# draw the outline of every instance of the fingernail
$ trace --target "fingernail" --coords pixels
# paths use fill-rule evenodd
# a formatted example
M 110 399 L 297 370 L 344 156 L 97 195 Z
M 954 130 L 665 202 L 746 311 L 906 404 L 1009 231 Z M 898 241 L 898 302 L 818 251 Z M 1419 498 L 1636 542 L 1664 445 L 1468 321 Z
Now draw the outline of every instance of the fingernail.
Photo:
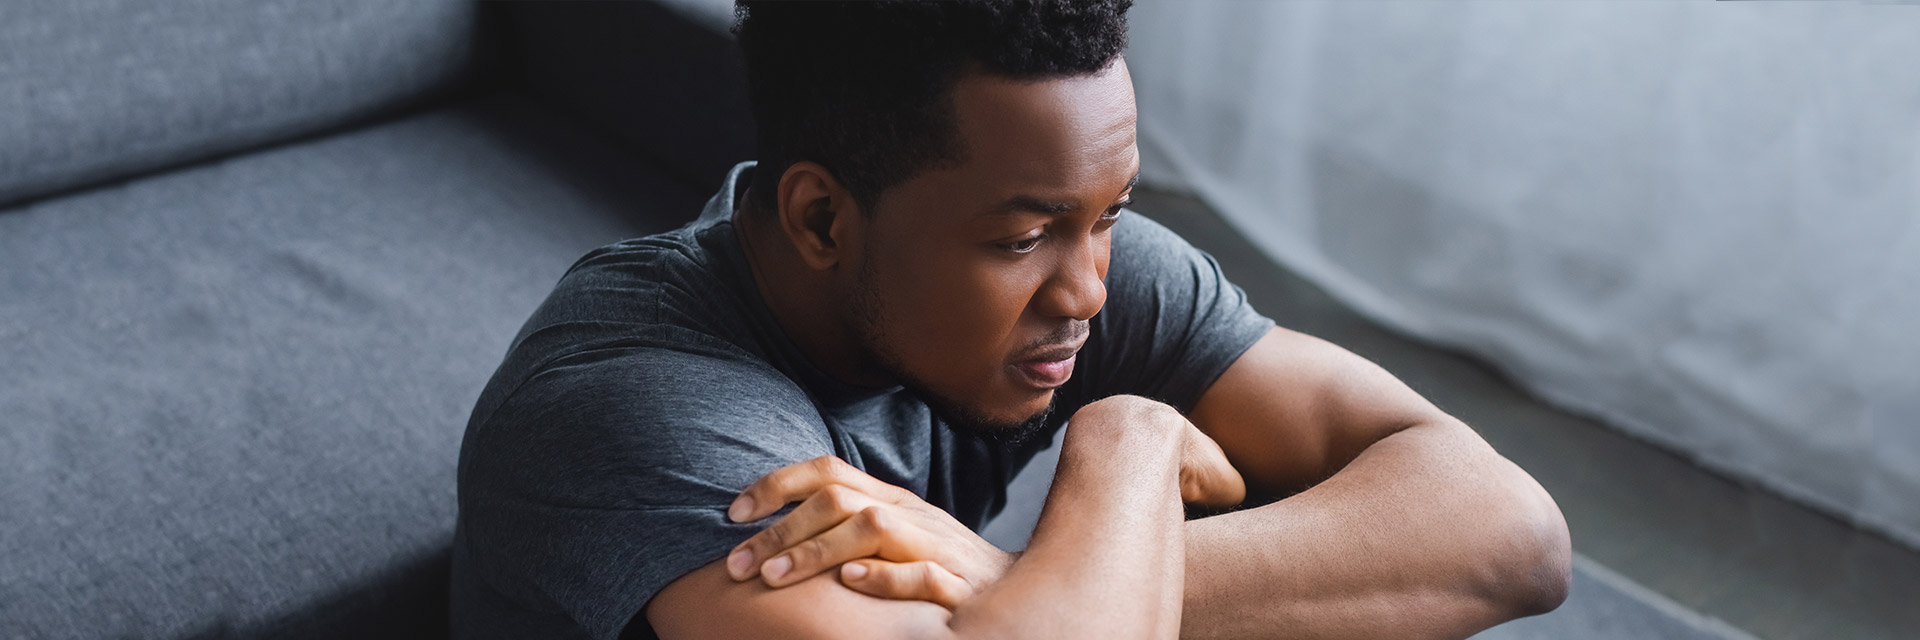
M 865 577 L 868 573 L 868 569 L 865 565 L 854 563 L 843 565 L 842 571 L 843 577 L 848 580 L 859 580 Z
M 727 564 L 730 573 L 736 577 L 743 577 L 751 568 L 754 562 L 753 554 L 750 549 L 743 548 L 735 550 L 729 557 Z
M 743 495 L 735 500 L 730 506 L 728 510 L 728 518 L 734 522 L 745 522 L 747 518 L 752 512 L 754 506 L 753 501 L 750 497 Z
M 770 579 L 777 580 L 783 576 L 791 567 L 791 561 L 789 557 L 785 556 L 780 556 L 766 562 L 761 568 L 761 572 Z

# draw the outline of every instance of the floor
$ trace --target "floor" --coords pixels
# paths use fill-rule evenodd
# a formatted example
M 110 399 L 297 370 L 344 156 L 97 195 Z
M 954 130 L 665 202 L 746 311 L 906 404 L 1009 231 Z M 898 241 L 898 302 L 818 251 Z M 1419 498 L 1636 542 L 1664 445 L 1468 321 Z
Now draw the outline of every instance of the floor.
M 1920 639 L 1920 553 L 1769 493 L 1707 471 L 1674 454 L 1531 398 L 1485 363 L 1392 333 L 1354 313 L 1323 291 L 1282 268 L 1239 235 L 1205 203 L 1181 193 L 1138 190 L 1133 208 L 1161 222 L 1216 257 L 1229 277 L 1247 291 L 1255 305 L 1281 325 L 1325 338 L 1378 362 L 1446 410 L 1474 426 L 1498 450 L 1532 474 L 1555 496 L 1571 527 L 1578 568 L 1573 598 L 1557 612 L 1490 630 L 1481 638 L 1763 638 L 1777 640 L 1825 638 Z M 1025 540 L 1020 515 L 990 526 L 990 534 Z

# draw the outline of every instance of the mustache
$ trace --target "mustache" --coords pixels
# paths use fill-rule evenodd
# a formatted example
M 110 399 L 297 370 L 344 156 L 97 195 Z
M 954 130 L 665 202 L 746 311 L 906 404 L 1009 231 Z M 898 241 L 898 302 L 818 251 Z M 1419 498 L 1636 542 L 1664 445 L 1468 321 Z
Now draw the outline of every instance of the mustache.
M 1070 354 L 1063 351 L 1067 348 L 1082 344 L 1090 334 L 1090 322 L 1085 320 L 1072 320 L 1057 327 L 1041 338 L 1023 346 L 1019 353 L 1030 355 L 1051 352 L 1062 352 L 1057 354 L 1061 359 Z

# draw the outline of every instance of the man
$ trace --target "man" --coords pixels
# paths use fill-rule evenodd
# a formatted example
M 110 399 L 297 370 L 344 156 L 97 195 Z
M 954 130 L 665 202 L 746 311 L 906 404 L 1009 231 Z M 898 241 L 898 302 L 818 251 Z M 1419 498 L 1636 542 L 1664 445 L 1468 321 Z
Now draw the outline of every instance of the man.
M 1454 637 L 1557 606 L 1567 591 L 1570 552 L 1564 520 L 1544 490 L 1475 435 L 1376 366 L 1332 344 L 1272 326 L 1199 250 L 1125 207 L 1138 176 L 1134 100 L 1122 52 L 1127 2 L 980 1 L 960 3 L 741 3 L 736 31 L 747 56 L 761 144 L 758 163 L 737 167 L 697 221 L 677 231 L 600 248 L 578 262 L 525 327 L 475 409 L 462 451 L 452 607 L 455 637 L 1352 637 Z M 1063 427 L 1059 470 L 1028 550 L 1006 555 L 972 533 L 1003 505 L 1005 482 Z M 1186 521 L 1182 502 L 1227 508 L 1249 491 L 1282 500 Z

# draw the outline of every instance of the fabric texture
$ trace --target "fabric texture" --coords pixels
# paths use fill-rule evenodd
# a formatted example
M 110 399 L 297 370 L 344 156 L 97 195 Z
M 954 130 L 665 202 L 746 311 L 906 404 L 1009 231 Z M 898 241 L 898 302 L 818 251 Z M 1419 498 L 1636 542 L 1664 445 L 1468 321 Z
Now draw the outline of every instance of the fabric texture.
M 0 205 L 314 132 L 414 102 L 452 84 L 468 69 L 474 46 L 476 4 L 463 0 L 324 0 L 197 0 L 159 3 L 121 0 L 11 0 L 0 4 L 0 114 Z
M 512 98 L 498 98 L 0 212 L 0 405 L 0 638 L 427 637 L 444 632 L 447 558 L 455 517 L 455 460 L 466 413 L 517 327 L 576 256 L 597 245 L 682 225 L 705 195 L 662 177 L 655 168 Z M 355 622 L 372 609 L 390 617 Z
M 1173 162 L 1148 168 L 1150 178 L 1183 180 L 1271 256 L 1387 326 L 1489 359 L 1529 391 L 1733 474 L 1920 548 L 1920 368 L 1920 215 L 1920 77 L 1907 61 L 1920 58 L 1920 10 L 1881 4 L 1723 3 L 1141 2 L 1134 11 L 1128 60 L 1137 84 L 1143 142 Z
M 794 462 L 833 454 L 887 483 L 907 488 L 977 530 L 1005 505 L 1005 484 L 1050 439 L 1051 430 L 1018 447 L 954 432 L 905 388 L 861 389 L 838 383 L 807 362 L 764 305 L 730 220 L 748 163 L 738 166 L 696 222 L 673 232 L 598 248 L 578 262 L 524 327 L 473 412 L 459 462 L 460 514 L 454 554 L 453 637 L 610 638 L 654 635 L 639 614 L 647 601 L 672 580 L 716 560 L 767 523 L 730 524 L 724 512 L 738 492 L 764 474 Z M 1147 395 L 1188 410 L 1221 373 L 1272 326 L 1221 273 L 1212 259 L 1150 220 L 1128 211 L 1114 228 L 1107 305 L 1095 318 L 1074 379 L 1059 390 L 1050 427 L 1056 431 L 1074 410 L 1092 400 L 1120 393 Z

